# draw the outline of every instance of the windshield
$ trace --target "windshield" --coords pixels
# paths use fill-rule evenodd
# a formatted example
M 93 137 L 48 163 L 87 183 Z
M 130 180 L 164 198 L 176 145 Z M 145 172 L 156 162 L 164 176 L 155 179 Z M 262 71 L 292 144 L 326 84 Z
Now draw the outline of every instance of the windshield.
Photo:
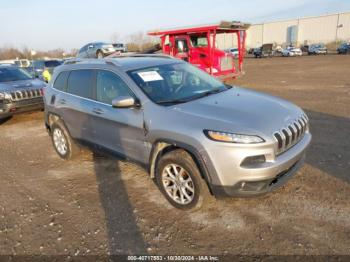
M 21 69 L 17 68 L 0 68 L 0 82 L 6 82 L 15 81 L 26 80 L 31 79 L 31 76 L 25 71 Z
M 140 70 L 129 71 L 128 74 L 149 98 L 154 102 L 158 104 L 168 105 L 187 102 L 193 100 L 215 93 L 227 90 L 229 87 L 225 85 L 200 69 L 185 63 L 177 63 L 145 68 Z

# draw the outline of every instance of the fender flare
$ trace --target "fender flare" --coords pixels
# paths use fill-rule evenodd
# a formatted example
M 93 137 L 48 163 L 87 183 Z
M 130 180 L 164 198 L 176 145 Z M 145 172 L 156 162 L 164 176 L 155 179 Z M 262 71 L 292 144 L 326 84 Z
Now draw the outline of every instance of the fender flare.
M 150 155 L 149 164 L 149 171 L 151 178 L 155 178 L 156 166 L 159 158 L 164 150 L 170 147 L 179 148 L 184 150 L 188 152 L 192 157 L 198 167 L 203 179 L 204 179 L 210 188 L 210 185 L 212 180 L 206 164 L 202 156 L 198 150 L 194 147 L 185 143 L 169 139 L 159 139 L 154 142 Z

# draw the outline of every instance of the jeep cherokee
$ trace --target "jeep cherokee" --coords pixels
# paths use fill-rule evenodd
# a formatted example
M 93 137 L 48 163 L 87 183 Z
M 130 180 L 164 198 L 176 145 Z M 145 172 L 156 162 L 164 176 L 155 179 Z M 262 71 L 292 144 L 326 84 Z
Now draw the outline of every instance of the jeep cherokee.
M 147 167 L 150 174 L 167 200 L 174 206 L 181 209 L 197 209 L 212 196 L 249 196 L 262 194 L 277 188 L 285 183 L 302 165 L 306 149 L 311 140 L 307 116 L 299 107 L 287 101 L 248 89 L 226 85 L 208 74 L 183 61 L 160 56 L 141 55 L 135 56 L 105 59 L 75 60 L 58 67 L 55 71 L 52 82 L 48 86 L 45 93 L 45 121 L 55 149 L 59 156 L 64 159 L 72 158 L 78 151 L 77 142 L 97 146 L 107 151 L 138 162 Z
M 38 110 L 42 110 L 44 108 L 43 97 L 43 90 L 46 84 L 38 79 L 33 79 L 27 72 L 22 69 L 15 66 L 5 65 L 0 65 L 0 119 L 9 117 L 15 114 L 32 111 Z

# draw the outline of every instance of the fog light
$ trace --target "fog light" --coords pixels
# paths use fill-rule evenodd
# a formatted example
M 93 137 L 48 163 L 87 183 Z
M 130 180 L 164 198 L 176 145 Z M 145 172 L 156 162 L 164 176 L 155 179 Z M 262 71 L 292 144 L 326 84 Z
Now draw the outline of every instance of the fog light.
M 259 156 L 254 156 L 248 157 L 243 160 L 241 164 L 241 166 L 250 167 L 248 166 L 253 166 L 253 165 L 265 163 L 266 161 L 265 155 L 257 155 Z

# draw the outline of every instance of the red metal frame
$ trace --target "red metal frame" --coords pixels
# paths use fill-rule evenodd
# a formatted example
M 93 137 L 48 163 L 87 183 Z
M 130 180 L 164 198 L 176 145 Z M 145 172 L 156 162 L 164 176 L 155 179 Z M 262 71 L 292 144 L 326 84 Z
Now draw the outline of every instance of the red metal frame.
M 185 60 L 204 70 L 213 75 L 222 79 L 230 78 L 234 78 L 243 72 L 243 60 L 245 52 L 245 48 L 246 30 L 249 26 L 249 24 L 245 24 L 238 22 L 222 22 L 218 24 L 202 26 L 163 30 L 157 30 L 147 33 L 152 36 L 158 36 L 161 38 L 161 42 L 163 53 Z M 238 70 L 234 65 L 234 58 L 231 53 L 227 53 L 215 47 L 216 39 L 216 35 L 222 33 L 235 33 L 237 37 L 237 47 L 239 52 L 238 59 Z M 206 37 L 207 41 L 207 47 L 193 46 L 191 39 L 191 37 Z M 188 49 L 186 52 L 179 52 L 176 46 L 176 40 L 186 40 Z M 224 62 L 230 62 L 229 67 L 232 68 L 222 68 L 222 59 L 226 59 Z M 169 44 L 166 43 L 166 38 L 169 38 Z M 231 63 L 229 59 L 232 59 Z

